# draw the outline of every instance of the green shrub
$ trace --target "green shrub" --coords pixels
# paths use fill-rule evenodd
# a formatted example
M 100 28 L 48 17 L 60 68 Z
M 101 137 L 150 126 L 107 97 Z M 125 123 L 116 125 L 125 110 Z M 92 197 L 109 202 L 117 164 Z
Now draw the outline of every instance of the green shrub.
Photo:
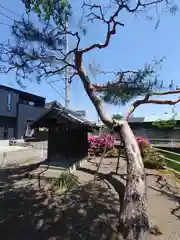
M 106 155 L 108 157 L 118 157 L 119 151 L 116 147 L 114 147 L 108 151 Z
M 169 161 L 167 159 L 167 165 L 168 167 L 180 172 L 180 164 L 179 164 L 175 162 Z
M 54 187 L 54 189 L 58 189 L 62 190 L 64 189 L 71 190 L 77 187 L 79 183 L 79 181 L 78 177 L 73 174 L 72 174 L 68 172 L 63 172 L 59 177 L 59 178 L 55 180 L 53 185 Z
M 163 155 L 157 151 L 150 145 L 149 147 L 143 149 L 143 151 L 141 152 L 145 168 L 154 169 L 163 169 L 166 165 L 167 167 L 166 161 L 167 160 L 165 160 Z

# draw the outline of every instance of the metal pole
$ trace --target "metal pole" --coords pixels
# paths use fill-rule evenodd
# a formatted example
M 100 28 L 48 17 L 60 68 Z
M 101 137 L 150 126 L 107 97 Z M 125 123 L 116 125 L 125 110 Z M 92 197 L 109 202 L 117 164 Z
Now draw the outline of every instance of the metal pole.
M 69 107 L 70 97 L 70 86 L 68 76 L 68 68 L 66 68 L 65 71 L 65 107 L 67 108 Z M 65 35 L 65 43 L 66 41 L 65 48 L 65 54 L 67 54 L 69 50 L 68 49 L 68 37 L 66 33 Z M 68 20 L 66 20 L 66 30 L 68 30 Z

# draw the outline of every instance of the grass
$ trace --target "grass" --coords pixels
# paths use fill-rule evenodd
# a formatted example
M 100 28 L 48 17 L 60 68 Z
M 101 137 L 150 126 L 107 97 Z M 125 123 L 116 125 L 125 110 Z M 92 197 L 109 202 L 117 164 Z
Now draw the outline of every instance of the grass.
M 180 164 L 177 163 L 169 160 L 167 160 L 167 165 L 168 167 L 176 170 L 180 172 Z
M 180 154 L 179 154 L 172 152 L 160 149 L 155 148 L 157 149 L 155 150 L 159 150 L 157 151 L 164 155 L 165 158 L 167 158 L 166 161 L 167 161 L 167 165 L 168 167 L 178 171 L 180 172 L 180 158 Z M 173 161 L 172 161 L 170 160 L 175 160 Z M 173 162 L 175 161 L 176 161 L 177 162 Z M 175 163 L 178 162 L 179 162 L 179 163 Z
M 174 153 L 166 152 L 162 152 L 164 156 L 173 160 L 180 162 L 180 156 Z
M 156 150 L 162 154 L 165 158 L 167 158 L 169 159 L 166 159 L 167 164 L 167 168 L 168 167 L 177 171 L 180 172 L 180 154 L 179 154 L 172 152 L 156 148 Z M 175 162 L 171 161 L 171 159 L 175 161 L 179 162 L 179 164 Z
M 172 152 L 164 150 L 158 148 L 154 148 L 159 152 L 166 158 L 167 166 L 168 167 L 177 171 L 180 172 L 180 154 L 179 154 Z M 121 154 L 124 155 L 123 149 L 121 149 Z M 175 162 L 171 161 L 172 160 L 179 162 L 179 164 Z
M 173 152 L 164 150 L 157 148 L 155 149 L 166 157 L 178 162 L 180 162 L 180 154 Z

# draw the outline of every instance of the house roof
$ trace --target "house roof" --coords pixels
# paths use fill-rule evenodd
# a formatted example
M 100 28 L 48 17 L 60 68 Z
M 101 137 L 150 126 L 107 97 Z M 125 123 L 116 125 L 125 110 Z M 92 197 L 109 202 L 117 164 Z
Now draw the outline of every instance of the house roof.
M 42 127 L 50 127 L 51 123 L 52 124 L 51 120 L 55 120 L 58 125 L 58 122 L 68 124 L 73 124 L 80 127 L 99 128 L 99 126 L 92 122 L 79 116 L 78 113 L 70 109 L 64 107 L 56 101 L 52 102 L 51 102 L 45 105 L 45 107 L 47 110 L 43 115 L 39 117 L 36 121 L 31 124 L 31 128 Z
M 160 116 L 153 115 L 146 117 L 134 117 L 130 118 L 128 122 L 131 123 L 143 123 L 154 122 L 160 120 L 165 120 L 165 121 L 169 120 L 173 118 L 174 120 L 180 121 L 180 113 L 178 113 L 173 117 L 173 115 L 171 114 L 167 114 L 165 113 L 162 117 L 162 114 L 160 118 Z
M 37 98 L 42 100 L 46 100 L 45 99 L 44 97 L 32 94 L 31 93 L 20 90 L 10 87 L 4 85 L 0 85 L 0 89 L 2 89 L 8 91 L 14 92 L 18 94 L 22 94 L 25 95 L 23 94 L 31 96 L 33 98 Z
M 146 118 L 142 117 L 131 117 L 130 119 L 129 117 L 129 122 L 144 122 L 144 119 Z
M 180 121 L 180 113 L 176 113 L 178 114 L 174 117 L 173 116 L 172 114 L 164 114 L 163 117 L 160 117 L 155 115 L 148 117 L 145 118 L 145 122 L 154 122 L 160 120 L 169 120 L 173 118 L 171 117 L 175 118 L 173 119 L 178 121 L 179 119 Z
M 52 108 L 53 106 L 57 107 L 55 106 L 61 105 L 56 101 L 52 101 L 50 102 L 49 102 L 45 104 L 45 108 L 48 109 Z

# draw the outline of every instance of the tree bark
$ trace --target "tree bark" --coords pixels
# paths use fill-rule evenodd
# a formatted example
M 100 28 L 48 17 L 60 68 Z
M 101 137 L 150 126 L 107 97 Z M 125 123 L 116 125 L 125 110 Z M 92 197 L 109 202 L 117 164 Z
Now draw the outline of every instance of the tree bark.
M 116 129 L 119 133 L 124 146 L 124 149 L 127 161 L 127 180 L 125 189 L 123 205 L 121 206 L 120 215 L 119 233 L 121 233 L 121 239 L 128 240 L 148 240 L 148 230 L 149 226 L 147 208 L 147 203 L 146 180 L 144 167 L 141 155 L 138 144 L 132 131 L 127 121 L 124 121 L 121 126 Z
M 129 240 L 148 240 L 148 230 L 149 226 L 147 208 L 146 181 L 143 162 L 142 159 L 138 144 L 132 131 L 127 121 L 114 121 L 111 117 L 107 116 L 104 110 L 101 99 L 96 95 L 96 91 L 91 82 L 82 65 L 82 52 L 76 50 L 75 57 L 75 63 L 78 74 L 84 86 L 86 92 L 96 109 L 98 114 L 102 121 L 107 127 L 114 128 L 118 132 L 123 143 L 126 157 L 127 161 L 127 181 L 125 189 L 124 198 L 122 206 L 120 206 L 120 217 L 119 232 L 122 234 L 120 239 Z
M 120 159 L 120 155 L 121 147 L 120 149 L 121 146 L 119 146 L 118 151 L 118 156 L 116 168 L 116 174 L 118 174 L 119 168 Z M 121 143 L 119 144 L 121 145 Z

